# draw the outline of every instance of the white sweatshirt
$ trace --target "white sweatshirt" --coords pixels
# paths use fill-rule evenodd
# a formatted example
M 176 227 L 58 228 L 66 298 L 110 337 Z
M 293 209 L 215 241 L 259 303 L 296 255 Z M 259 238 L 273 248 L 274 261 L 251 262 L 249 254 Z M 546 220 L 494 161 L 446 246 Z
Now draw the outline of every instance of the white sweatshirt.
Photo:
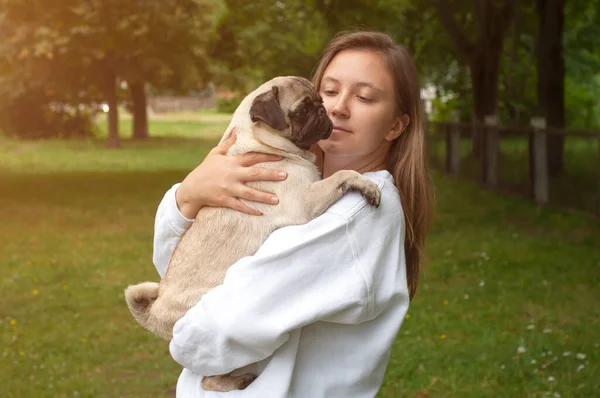
M 255 255 L 241 259 L 229 269 L 223 284 L 204 295 L 200 302 L 175 324 L 170 349 L 173 359 L 184 367 L 177 384 L 177 397 L 278 398 L 361 398 L 374 397 L 380 388 L 389 358 L 391 347 L 408 309 L 409 302 L 403 245 L 404 237 L 404 219 L 398 193 L 388 171 L 380 171 L 364 174 L 380 186 L 383 193 L 379 209 L 369 206 L 360 194 L 352 192 L 346 194 L 319 217 L 304 225 L 286 227 L 272 233 Z M 154 263 L 161 277 L 165 274 L 168 263 L 176 244 L 193 221 L 181 216 L 175 201 L 176 184 L 167 192 L 158 209 L 155 228 Z M 260 375 L 247 389 L 221 393 L 204 391 L 200 384 L 203 376 L 232 373 L 253 372 Z

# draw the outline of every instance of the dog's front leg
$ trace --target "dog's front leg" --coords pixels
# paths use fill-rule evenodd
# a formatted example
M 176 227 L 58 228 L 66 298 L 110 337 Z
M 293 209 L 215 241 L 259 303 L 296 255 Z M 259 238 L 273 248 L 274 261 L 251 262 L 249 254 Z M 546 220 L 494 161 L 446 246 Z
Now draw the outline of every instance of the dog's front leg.
M 306 203 L 311 219 L 318 217 L 330 206 L 349 190 L 360 192 L 370 205 L 377 207 L 380 205 L 381 193 L 378 186 L 366 177 L 355 171 L 347 170 L 342 170 L 337 172 L 325 179 L 312 183 L 308 191 Z

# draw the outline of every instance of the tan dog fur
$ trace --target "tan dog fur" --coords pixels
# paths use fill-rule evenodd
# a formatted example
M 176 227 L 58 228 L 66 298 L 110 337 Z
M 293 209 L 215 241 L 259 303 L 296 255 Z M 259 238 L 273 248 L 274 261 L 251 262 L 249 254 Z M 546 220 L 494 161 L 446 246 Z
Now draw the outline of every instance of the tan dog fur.
M 250 182 L 246 184 L 256 189 L 276 194 L 280 201 L 275 205 L 244 201 L 250 206 L 262 212 L 263 216 L 252 216 L 227 208 L 205 207 L 200 210 L 193 224 L 181 239 L 174 252 L 165 275 L 160 284 L 148 282 L 128 287 L 125 292 L 126 300 L 133 316 L 143 327 L 167 340 L 171 340 L 173 325 L 212 288 L 221 284 L 229 267 L 242 257 L 253 255 L 271 232 L 281 227 L 306 223 L 320 215 L 349 189 L 359 191 L 374 206 L 379 206 L 380 192 L 376 184 L 354 171 L 340 171 L 322 181 L 319 171 L 314 163 L 315 157 L 308 149 L 312 144 L 331 135 L 331 122 L 327 116 L 320 97 L 308 80 L 296 77 L 278 77 L 263 84 L 243 100 L 235 112 L 221 142 L 229 137 L 234 127 L 238 138 L 231 147 L 227 155 L 236 155 L 248 152 L 261 152 L 281 155 L 283 161 L 262 163 L 257 166 L 288 171 L 287 180 L 274 182 Z M 225 375 L 205 377 L 201 385 L 207 390 L 226 391 L 246 388 L 256 378 L 251 373 L 240 376 Z M 300 124 L 303 119 L 310 120 L 306 126 Z

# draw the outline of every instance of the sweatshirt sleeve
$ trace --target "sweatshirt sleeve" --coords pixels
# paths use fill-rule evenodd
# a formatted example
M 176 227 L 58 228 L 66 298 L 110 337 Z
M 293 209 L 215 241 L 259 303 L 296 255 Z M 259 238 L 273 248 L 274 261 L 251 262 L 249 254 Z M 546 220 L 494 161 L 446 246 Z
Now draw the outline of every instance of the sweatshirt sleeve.
M 170 345 L 170 352 L 174 360 L 186 368 L 201 375 L 225 374 L 268 357 L 289 338 L 289 332 L 318 320 L 351 324 L 359 323 L 368 304 L 368 288 L 357 264 L 346 222 L 331 213 L 316 219 L 305 225 L 286 227 L 273 232 L 255 255 L 243 258 L 229 268 L 223 284 L 211 290 L 175 324 Z
M 184 217 L 180 212 L 176 203 L 175 193 L 180 184 L 178 183 L 166 192 L 158 208 L 155 219 L 153 250 L 153 262 L 161 278 L 166 274 L 167 268 L 175 248 L 181 238 L 190 227 L 194 220 Z

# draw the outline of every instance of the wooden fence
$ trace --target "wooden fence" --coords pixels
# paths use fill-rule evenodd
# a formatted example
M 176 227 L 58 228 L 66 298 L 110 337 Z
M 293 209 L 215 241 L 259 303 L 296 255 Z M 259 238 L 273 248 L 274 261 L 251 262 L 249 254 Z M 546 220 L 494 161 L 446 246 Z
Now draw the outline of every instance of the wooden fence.
M 189 96 L 152 96 L 148 98 L 148 105 L 153 112 L 158 113 L 193 111 L 197 111 L 201 109 L 214 109 L 216 106 L 216 98 L 212 96 L 193 97 Z
M 475 180 L 488 188 L 501 190 L 522 195 L 536 202 L 584 212 L 600 219 L 600 132 L 561 130 L 546 128 L 544 119 L 533 119 L 530 126 L 507 126 L 498 124 L 495 118 L 490 117 L 482 124 L 472 124 L 453 122 L 428 122 L 427 135 L 428 154 L 431 165 L 438 170 L 443 170 L 451 174 Z M 548 148 L 549 141 L 556 141 L 557 137 L 564 142 L 563 151 L 556 152 Z M 562 156 L 562 168 L 556 169 L 557 157 Z

